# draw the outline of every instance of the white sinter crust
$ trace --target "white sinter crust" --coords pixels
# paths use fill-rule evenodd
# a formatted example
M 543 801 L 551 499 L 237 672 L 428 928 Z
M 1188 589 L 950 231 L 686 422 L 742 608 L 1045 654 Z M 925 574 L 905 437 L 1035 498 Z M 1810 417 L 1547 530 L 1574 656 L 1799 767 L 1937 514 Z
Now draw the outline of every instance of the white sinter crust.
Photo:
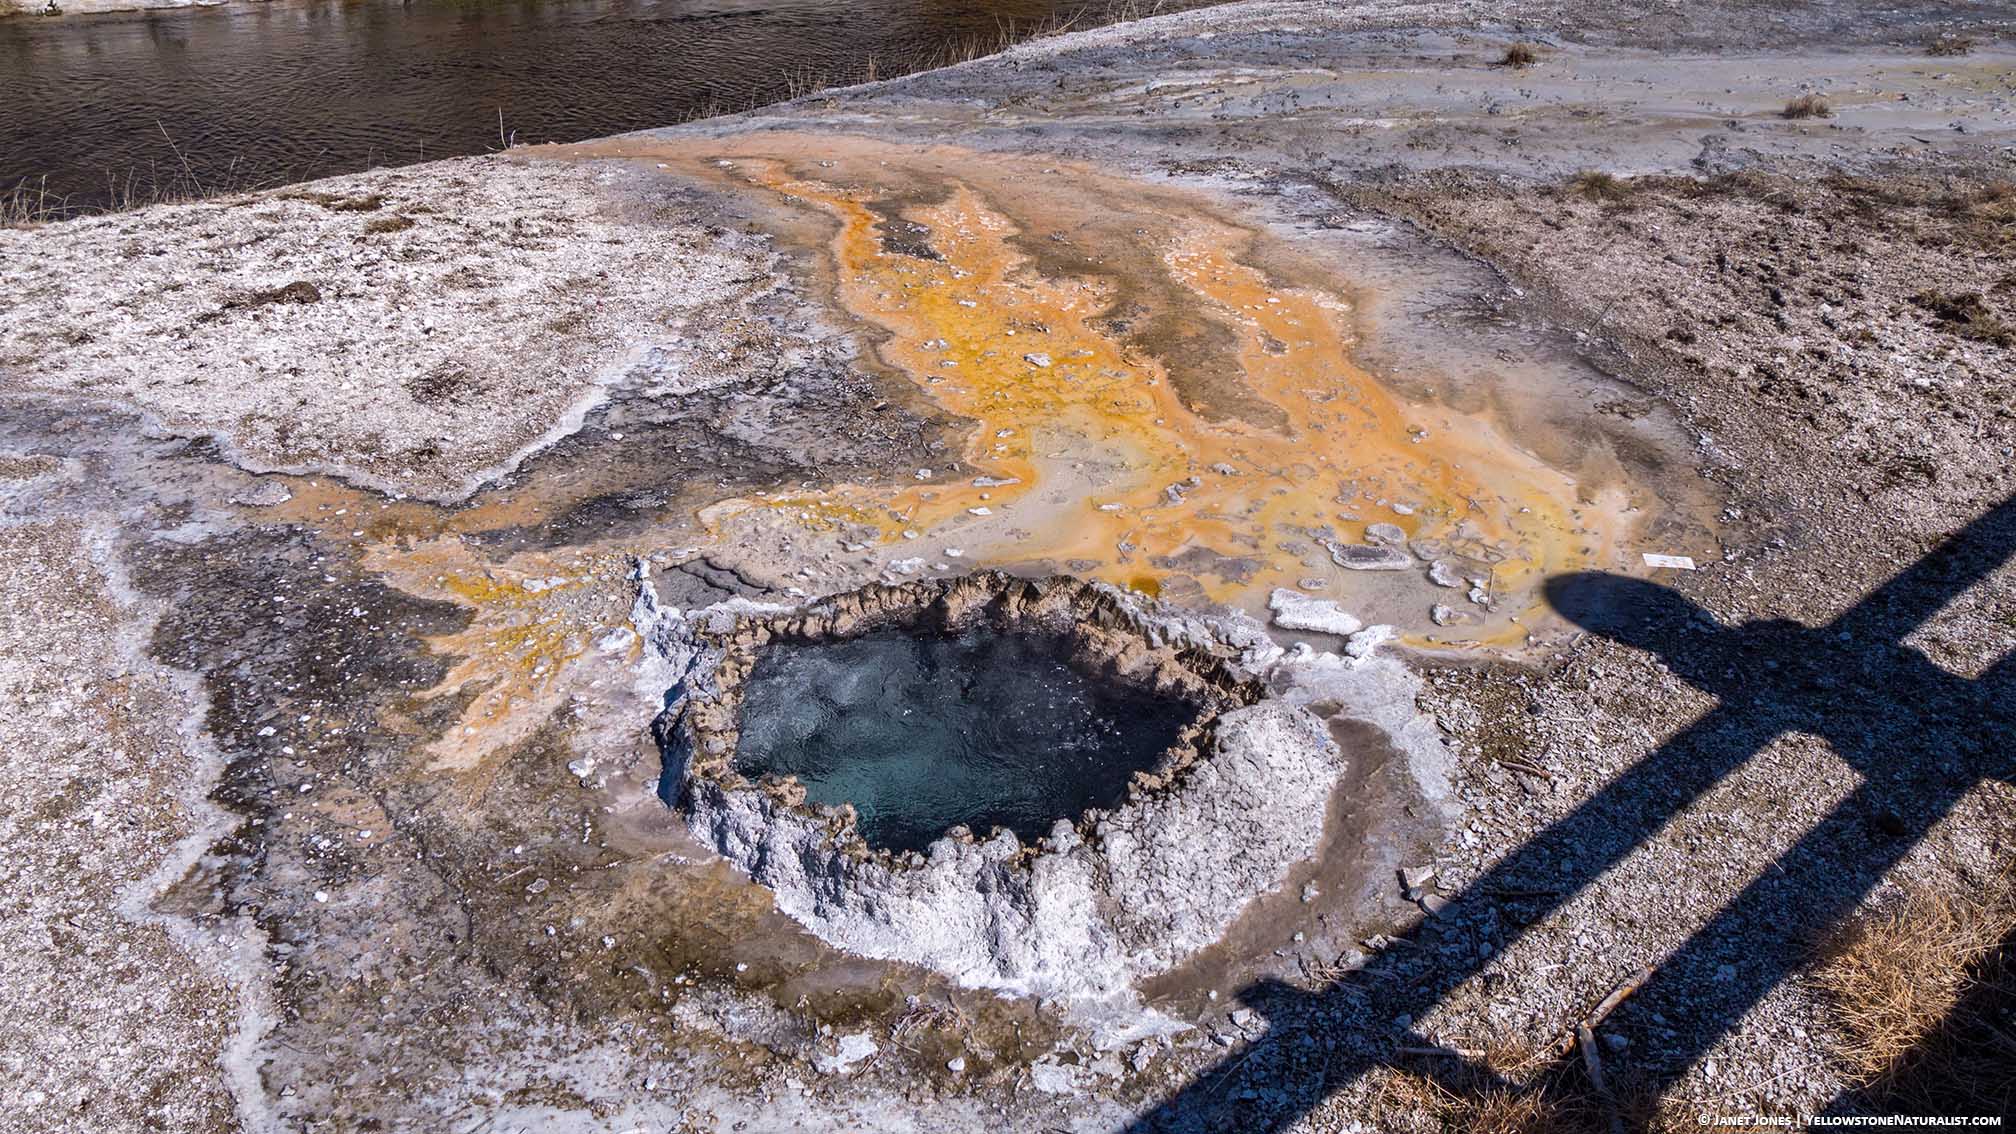
M 736 601 L 690 613 L 663 608 L 645 579 L 635 618 L 648 648 L 644 682 L 672 691 L 658 729 L 667 752 L 666 791 L 699 836 L 774 893 L 779 908 L 830 943 L 861 955 L 926 965 L 967 985 L 1057 1000 L 1116 1039 L 1156 1025 L 1140 1011 L 1135 986 L 1217 941 L 1251 900 L 1280 886 L 1290 867 L 1316 853 L 1345 758 L 1311 701 L 1328 700 L 1337 678 L 1355 667 L 1333 655 L 1281 650 L 1245 615 L 1193 617 L 1116 588 L 1064 578 L 1036 582 L 986 573 L 959 579 L 863 589 L 793 608 Z M 855 834 L 851 809 L 808 805 L 796 782 L 754 784 L 728 769 L 734 741 L 734 691 L 763 641 L 840 637 L 896 622 L 966 625 L 977 618 L 1075 629 L 1081 653 L 1119 675 L 1188 697 L 1206 708 L 1192 744 L 1179 744 L 1158 768 L 1140 776 L 1119 808 L 1059 822 L 1032 848 L 1004 829 L 979 838 L 956 829 L 917 855 L 873 851 Z

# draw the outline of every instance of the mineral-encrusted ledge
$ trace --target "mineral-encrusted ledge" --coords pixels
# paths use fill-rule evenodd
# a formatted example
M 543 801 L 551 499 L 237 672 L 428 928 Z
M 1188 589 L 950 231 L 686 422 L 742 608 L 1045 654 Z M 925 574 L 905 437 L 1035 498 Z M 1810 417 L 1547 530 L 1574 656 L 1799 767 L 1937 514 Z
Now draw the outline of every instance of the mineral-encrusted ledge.
M 1119 1039 L 1157 1025 L 1138 1011 L 1137 981 L 1168 970 L 1221 937 L 1250 900 L 1279 886 L 1290 867 L 1314 854 L 1323 835 L 1325 803 L 1345 770 L 1345 758 L 1312 701 L 1333 709 L 1338 699 L 1316 686 L 1355 663 L 1309 651 L 1284 652 L 1246 615 L 1188 615 L 1131 592 L 1066 577 L 1034 581 L 987 572 L 962 578 L 866 588 L 790 608 L 735 601 L 688 613 L 662 607 L 646 578 L 634 616 L 647 646 L 647 680 L 669 690 L 656 729 L 666 757 L 662 792 L 700 837 L 774 893 L 779 908 L 831 943 L 861 955 L 925 965 L 968 985 L 1057 1000 Z M 1006 829 L 981 837 L 956 829 L 921 853 L 896 855 L 872 849 L 856 835 L 852 808 L 808 805 L 795 781 L 752 783 L 731 771 L 738 687 L 764 643 L 840 638 L 901 624 L 928 631 L 965 628 L 978 619 L 1003 629 L 1032 624 L 1067 633 L 1086 662 L 1201 705 L 1200 719 L 1154 770 L 1139 774 L 1120 807 L 1057 822 L 1048 836 L 1027 847 Z

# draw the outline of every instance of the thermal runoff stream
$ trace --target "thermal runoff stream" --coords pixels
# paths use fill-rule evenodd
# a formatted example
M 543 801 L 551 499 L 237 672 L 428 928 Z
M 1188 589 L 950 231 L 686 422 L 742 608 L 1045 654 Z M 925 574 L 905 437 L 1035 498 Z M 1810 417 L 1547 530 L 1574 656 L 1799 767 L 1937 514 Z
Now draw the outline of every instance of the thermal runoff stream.
M 577 602 L 584 576 L 627 573 L 633 560 L 708 558 L 777 593 L 815 594 L 993 568 L 1027 576 L 1061 573 L 1118 585 L 1192 607 L 1228 603 L 1302 634 L 1341 622 L 1395 625 L 1409 644 L 1431 648 L 1520 648 L 1545 610 L 1540 583 L 1561 572 L 1632 567 L 1647 525 L 1670 513 L 1667 494 L 1602 435 L 1571 433 L 1557 424 L 1596 389 L 1585 372 L 1499 344 L 1451 350 L 1461 383 L 1432 370 L 1436 337 L 1381 314 L 1385 288 L 1416 286 L 1407 263 L 1377 249 L 1340 260 L 1336 233 L 1292 233 L 1199 190 L 1110 174 L 1056 159 L 780 132 L 735 136 L 628 137 L 534 151 L 512 160 L 601 162 L 670 191 L 717 194 L 782 254 L 753 287 L 800 293 L 824 325 L 790 332 L 847 341 L 875 393 L 835 416 L 837 429 L 886 405 L 938 431 L 870 475 L 822 475 L 652 480 L 648 423 L 583 430 L 544 474 L 512 478 L 457 508 L 373 500 L 331 483 L 299 484 L 282 513 L 305 520 L 362 513 L 371 566 L 421 593 L 473 609 L 472 625 L 437 645 L 460 660 L 444 687 L 477 690 L 437 751 L 443 767 L 473 767 L 498 746 L 523 740 L 562 701 L 562 672 L 609 631 L 611 612 Z M 657 501 L 661 509 L 573 548 L 485 554 L 497 532 L 530 532 L 610 501 Z M 1284 588 L 1338 608 L 1318 624 L 1289 622 L 1270 609 Z M 776 429 L 773 412 L 752 401 L 729 435 Z M 1401 338 L 1412 362 L 1373 370 L 1360 360 L 1370 341 L 1386 361 Z M 1352 265 L 1373 267 L 1379 292 L 1353 289 Z M 667 326 L 668 341 L 706 337 Z
M 895 547 L 897 572 L 946 565 L 1046 566 L 1161 594 L 1176 580 L 1198 598 L 1263 610 L 1276 587 L 1377 607 L 1380 619 L 1478 641 L 1515 639 L 1542 577 L 1583 567 L 1612 550 L 1625 493 L 1590 489 L 1509 437 L 1491 416 L 1405 400 L 1355 362 L 1356 305 L 1309 266 L 1179 193 L 1110 184 L 1081 170 L 1021 169 L 1008 160 L 949 162 L 947 153 L 823 139 L 810 159 L 803 138 L 763 136 L 692 162 L 713 177 L 819 217 L 837 305 L 870 330 L 881 362 L 901 372 L 937 408 L 969 423 L 964 450 L 898 484 L 844 484 L 723 500 L 701 514 L 717 541 L 732 545 L 772 522 L 837 534 L 849 547 Z

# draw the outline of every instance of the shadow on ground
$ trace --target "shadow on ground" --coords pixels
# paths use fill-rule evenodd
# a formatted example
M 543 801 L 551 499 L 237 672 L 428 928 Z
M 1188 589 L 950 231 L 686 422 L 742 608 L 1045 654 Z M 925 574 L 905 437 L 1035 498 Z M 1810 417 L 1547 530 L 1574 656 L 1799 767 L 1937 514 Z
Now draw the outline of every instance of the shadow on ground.
M 2016 655 L 2004 656 L 1976 680 L 1956 676 L 1904 642 L 1906 635 L 2016 554 L 2016 497 L 2010 497 L 1827 624 L 1813 627 L 1779 619 L 1727 626 L 1668 587 L 1619 576 L 1580 573 L 1551 579 L 1546 592 L 1557 610 L 1584 629 L 1659 655 L 1673 674 L 1718 698 L 1718 705 L 1564 817 L 1519 846 L 1432 917 L 1411 947 L 1385 949 L 1362 968 L 1315 992 L 1267 981 L 1241 993 L 1269 1025 L 1262 1039 L 1232 1052 L 1176 1096 L 1140 1117 L 1129 1131 L 1279 1131 L 1376 1066 L 1403 1066 L 1462 1097 L 1490 1091 L 1588 1094 L 1589 1083 L 1572 1055 L 1520 1085 L 1507 1083 L 1476 1061 L 1410 1034 L 1407 1028 L 1533 925 L 1588 888 L 1668 821 L 1780 735 L 1798 731 L 1824 738 L 1861 779 L 1838 805 L 1668 956 L 1610 1019 L 1627 1030 L 1669 1038 L 1620 1053 L 1603 1051 L 1604 1063 L 1641 1098 L 1654 1098 L 1735 1027 L 1749 1009 L 1804 962 L 1801 944 L 1841 924 L 1873 888 L 1968 792 L 1988 780 L 2016 778 Z M 1606 1123 L 1618 1130 L 1641 1120 L 1613 1111 Z M 1852 1110 L 1877 1100 L 1844 1096 L 1832 1106 Z

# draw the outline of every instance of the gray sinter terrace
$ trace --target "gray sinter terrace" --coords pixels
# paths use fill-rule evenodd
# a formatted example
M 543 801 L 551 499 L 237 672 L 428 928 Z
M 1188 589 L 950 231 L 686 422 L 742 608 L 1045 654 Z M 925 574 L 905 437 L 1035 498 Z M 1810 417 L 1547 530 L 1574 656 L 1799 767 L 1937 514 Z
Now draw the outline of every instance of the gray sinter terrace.
M 1093 675 L 1071 662 L 1072 644 L 1061 635 L 1028 627 L 1005 633 L 976 625 L 957 633 L 888 629 L 838 641 L 773 645 L 763 651 L 746 685 L 733 771 L 753 779 L 769 774 L 796 776 L 814 803 L 854 805 L 859 815 L 858 833 L 872 847 L 899 852 L 922 849 L 957 825 L 983 835 L 995 827 L 1009 828 L 1028 846 L 1046 833 L 1058 818 L 1075 820 L 1090 808 L 1110 809 L 1123 801 L 1133 773 L 1153 768 L 1200 711 L 1195 705 L 1124 681 Z

